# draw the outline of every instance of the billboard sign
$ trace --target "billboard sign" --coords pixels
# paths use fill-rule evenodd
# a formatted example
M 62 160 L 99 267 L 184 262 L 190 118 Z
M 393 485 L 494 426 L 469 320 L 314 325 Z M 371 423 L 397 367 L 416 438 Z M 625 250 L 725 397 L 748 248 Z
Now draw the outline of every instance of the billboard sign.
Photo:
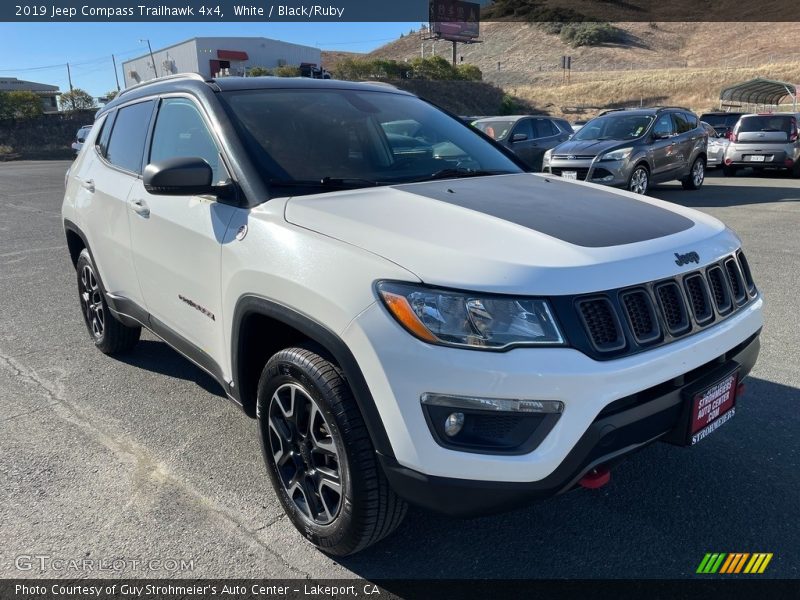
M 430 0 L 430 30 L 433 35 L 440 38 L 453 41 L 471 41 L 479 37 L 480 4 L 472 2 L 467 2 L 460 0 Z

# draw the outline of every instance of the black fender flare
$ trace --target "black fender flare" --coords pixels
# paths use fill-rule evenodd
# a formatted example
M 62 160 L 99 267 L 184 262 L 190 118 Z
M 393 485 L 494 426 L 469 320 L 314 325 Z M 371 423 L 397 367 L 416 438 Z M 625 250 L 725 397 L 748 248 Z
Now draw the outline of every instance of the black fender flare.
M 265 316 L 293 328 L 320 345 L 330 354 L 341 369 L 351 389 L 362 415 L 375 450 L 383 456 L 394 457 L 390 442 L 375 402 L 359 365 L 346 343 L 335 333 L 309 316 L 277 302 L 257 295 L 246 294 L 239 298 L 235 307 L 232 324 L 232 371 L 235 389 L 240 391 L 244 361 L 240 361 L 242 341 L 240 334 L 243 321 L 246 317 L 256 314 Z

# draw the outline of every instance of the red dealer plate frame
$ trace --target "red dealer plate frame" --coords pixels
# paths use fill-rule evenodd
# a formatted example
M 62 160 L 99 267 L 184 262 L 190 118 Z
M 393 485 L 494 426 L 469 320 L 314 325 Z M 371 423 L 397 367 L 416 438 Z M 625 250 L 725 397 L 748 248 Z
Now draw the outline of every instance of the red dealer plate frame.
M 691 404 L 688 443 L 694 445 L 715 431 L 735 415 L 735 406 L 738 383 L 738 370 L 724 377 L 693 396 Z

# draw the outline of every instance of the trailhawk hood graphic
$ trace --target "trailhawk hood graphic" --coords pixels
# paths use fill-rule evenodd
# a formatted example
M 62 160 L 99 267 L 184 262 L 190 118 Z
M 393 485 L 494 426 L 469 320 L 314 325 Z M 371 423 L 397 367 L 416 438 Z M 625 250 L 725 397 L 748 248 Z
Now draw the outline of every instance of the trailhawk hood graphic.
M 656 200 L 579 182 L 569 182 L 540 175 L 520 174 L 438 181 L 297 197 L 287 201 L 285 216 L 289 222 L 354 245 L 391 260 L 430 284 L 512 293 L 568 294 L 608 289 L 671 276 L 691 268 L 675 266 L 675 253 L 697 252 L 703 265 L 738 247 L 738 239 L 718 221 L 704 214 Z

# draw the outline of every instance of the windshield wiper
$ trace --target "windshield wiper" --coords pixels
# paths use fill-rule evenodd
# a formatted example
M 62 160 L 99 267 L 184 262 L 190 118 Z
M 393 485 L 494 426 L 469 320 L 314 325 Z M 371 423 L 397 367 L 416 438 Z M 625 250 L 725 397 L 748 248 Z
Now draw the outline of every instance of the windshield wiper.
M 487 176 L 513 174 L 513 172 L 493 170 L 472 170 L 460 168 L 446 168 L 425 176 L 412 180 L 412 182 L 433 181 L 431 180 L 458 178 L 463 178 Z
M 309 187 L 338 188 L 347 189 L 345 188 L 371 187 L 383 185 L 388 185 L 388 183 L 379 181 L 362 178 L 335 178 L 326 176 L 318 180 L 286 180 L 272 179 L 267 181 L 270 186 L 285 187 Z

